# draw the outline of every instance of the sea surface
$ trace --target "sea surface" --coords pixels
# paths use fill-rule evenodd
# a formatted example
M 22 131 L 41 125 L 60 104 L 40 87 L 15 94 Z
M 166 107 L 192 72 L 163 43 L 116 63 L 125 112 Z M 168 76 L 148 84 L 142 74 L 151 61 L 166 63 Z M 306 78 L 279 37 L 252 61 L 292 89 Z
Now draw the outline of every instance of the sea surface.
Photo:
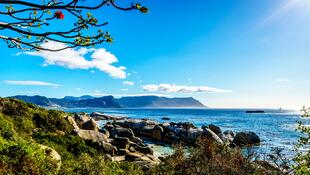
M 294 145 L 297 141 L 300 133 L 296 132 L 297 121 L 302 120 L 300 113 L 300 111 L 284 110 L 279 110 L 263 109 L 266 113 L 252 114 L 246 113 L 246 109 L 168 109 L 114 109 L 82 108 L 77 109 L 64 109 L 68 112 L 83 112 L 90 113 L 94 111 L 117 116 L 125 116 L 131 118 L 146 118 L 162 122 L 168 122 L 161 119 L 165 117 L 171 118 L 169 122 L 190 122 L 199 127 L 203 125 L 213 124 L 221 127 L 222 131 L 229 130 L 233 130 L 234 132 L 245 131 L 251 131 L 256 133 L 261 138 L 262 144 L 259 146 L 253 149 L 260 154 L 269 154 L 272 148 L 279 148 L 283 149 L 283 153 L 288 157 L 292 157 L 293 153 Z M 169 148 L 155 147 L 155 149 L 162 149 L 162 152 L 169 151 Z

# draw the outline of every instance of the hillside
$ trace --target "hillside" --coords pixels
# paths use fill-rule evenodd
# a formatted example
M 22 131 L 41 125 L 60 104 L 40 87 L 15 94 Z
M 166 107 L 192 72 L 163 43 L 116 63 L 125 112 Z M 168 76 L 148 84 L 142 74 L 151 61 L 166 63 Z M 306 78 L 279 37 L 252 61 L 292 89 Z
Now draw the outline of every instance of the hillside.
M 205 107 L 202 103 L 195 99 L 191 97 L 187 98 L 172 98 L 153 96 L 142 96 L 138 97 L 123 97 L 117 100 L 121 107 L 133 108 L 137 108 L 154 107 L 154 108 L 159 107 L 157 108 L 163 107 L 167 108 L 171 107 Z
M 183 107 L 187 108 L 192 107 L 206 107 L 202 103 L 195 99 L 191 97 L 185 98 L 172 98 L 153 96 L 142 96 L 130 97 L 114 98 L 113 96 L 95 97 L 90 96 L 86 95 L 79 97 L 66 96 L 66 97 L 60 99 L 58 98 L 49 98 L 42 96 L 26 96 L 19 95 L 10 97 L 13 98 L 18 99 L 44 107 L 53 107 L 76 108 L 83 108 L 87 107 L 100 108 L 121 108 L 119 107 L 126 108 L 164 108 Z
M 70 114 L 61 111 L 49 110 L 27 103 L 18 100 L 5 98 L 0 98 L 0 174 L 32 174 L 36 175 L 59 174 L 142 174 L 140 169 L 135 165 L 128 162 L 112 162 L 105 159 L 102 149 L 92 141 L 83 138 L 75 133 L 73 125 L 70 121 Z M 92 132 L 99 135 L 97 131 Z M 91 138 L 91 134 L 86 135 Z M 87 130 L 82 131 L 87 132 Z

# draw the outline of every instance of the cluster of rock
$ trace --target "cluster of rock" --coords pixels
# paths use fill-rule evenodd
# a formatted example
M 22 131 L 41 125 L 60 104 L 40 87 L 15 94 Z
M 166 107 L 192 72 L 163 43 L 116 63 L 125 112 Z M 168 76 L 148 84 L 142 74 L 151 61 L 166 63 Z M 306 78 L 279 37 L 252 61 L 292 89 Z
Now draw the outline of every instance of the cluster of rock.
M 142 164 L 147 167 L 156 164 L 160 163 L 160 158 L 155 157 L 153 150 L 147 145 L 144 142 L 141 138 L 145 138 L 169 144 L 176 144 L 181 143 L 189 145 L 195 145 L 200 137 L 206 137 L 215 141 L 221 144 L 227 144 L 233 146 L 243 146 L 257 144 L 261 143 L 259 138 L 254 132 L 240 132 L 235 134 L 233 131 L 229 130 L 222 132 L 218 126 L 213 125 L 203 126 L 200 128 L 195 127 L 192 123 L 186 122 L 174 123 L 176 122 L 165 123 L 161 123 L 147 119 L 131 119 L 120 117 L 114 117 L 99 113 L 93 113 L 89 116 L 85 114 L 76 114 L 67 118 L 74 128 L 75 133 L 80 137 L 91 142 L 97 149 L 105 153 L 110 160 L 117 161 L 131 161 Z M 107 120 L 106 124 L 101 128 L 99 128 L 95 120 L 96 119 Z
M 142 165 L 146 168 L 156 164 L 160 163 L 160 159 L 154 156 L 153 150 L 147 145 L 138 137 L 136 137 L 134 133 L 131 129 L 127 128 L 122 129 L 112 126 L 114 125 L 106 124 L 103 128 L 99 128 L 96 122 L 93 118 L 86 115 L 75 114 L 74 116 L 68 116 L 67 119 L 72 126 L 74 127 L 74 131 L 78 136 L 92 144 L 96 149 L 105 154 L 107 158 L 113 161 L 130 161 Z
M 253 132 L 240 132 L 235 135 L 233 131 L 229 130 L 222 132 L 218 126 L 213 125 L 203 126 L 200 128 L 195 127 L 192 123 L 186 122 L 174 123 L 176 122 L 165 123 L 161 123 L 146 119 L 127 119 L 123 120 L 120 120 L 108 123 L 109 127 L 114 127 L 112 132 L 117 134 L 121 131 L 128 129 L 137 135 L 155 140 L 160 141 L 171 144 L 184 143 L 188 145 L 195 145 L 199 137 L 206 137 L 212 139 L 217 142 L 221 144 L 228 144 L 234 146 L 244 146 L 248 145 L 259 144 L 260 140 L 258 136 Z

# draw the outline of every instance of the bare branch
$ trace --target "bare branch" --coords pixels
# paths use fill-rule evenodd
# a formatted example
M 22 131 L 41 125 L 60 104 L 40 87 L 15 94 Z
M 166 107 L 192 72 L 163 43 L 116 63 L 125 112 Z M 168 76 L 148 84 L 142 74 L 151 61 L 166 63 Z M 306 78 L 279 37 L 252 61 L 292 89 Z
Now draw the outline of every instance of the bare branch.
M 105 42 L 111 43 L 113 40 L 108 32 L 104 32 L 101 28 L 109 23 L 105 22 L 100 23 L 98 19 L 93 16 L 90 10 L 96 10 L 106 5 L 110 5 L 116 9 L 128 11 L 129 10 L 139 10 L 144 13 L 148 10 L 139 4 L 130 3 L 128 7 L 122 7 L 118 5 L 115 0 L 99 0 L 97 5 L 89 5 L 81 0 L 68 0 L 70 2 L 65 2 L 66 0 L 58 0 L 60 1 L 51 0 L 46 3 L 39 4 L 24 0 L 0 0 L 0 4 L 6 8 L 6 11 L 0 11 L 0 16 L 4 16 L 1 19 L 6 21 L 0 21 L 0 30 L 3 31 L 0 39 L 4 40 L 10 48 L 18 48 L 24 50 L 37 50 L 60 51 L 68 48 L 93 46 Z M 60 21 L 64 19 L 66 15 L 70 15 L 75 21 L 71 23 L 71 28 L 69 24 L 64 25 L 69 30 L 61 31 L 56 27 L 47 27 L 54 25 L 57 20 Z M 50 40 L 66 44 L 68 47 L 54 50 L 40 47 L 41 44 Z M 3 35 L 3 32 L 8 32 L 10 36 Z M 42 30 L 42 33 L 37 31 Z

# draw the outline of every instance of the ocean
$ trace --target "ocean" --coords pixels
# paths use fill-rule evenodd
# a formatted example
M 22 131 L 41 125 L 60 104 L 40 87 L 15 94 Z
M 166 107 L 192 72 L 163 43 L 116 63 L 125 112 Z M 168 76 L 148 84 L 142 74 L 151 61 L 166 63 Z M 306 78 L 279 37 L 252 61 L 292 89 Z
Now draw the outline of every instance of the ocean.
M 283 154 L 288 157 L 292 157 L 294 148 L 300 134 L 296 131 L 297 121 L 302 120 L 300 113 L 300 111 L 284 110 L 278 110 L 264 109 L 265 113 L 246 113 L 246 109 L 168 109 L 117 109 L 95 108 L 81 108 L 77 109 L 64 109 L 68 112 L 83 112 L 90 113 L 95 111 L 117 116 L 124 116 L 132 118 L 146 118 L 161 122 L 168 122 L 161 119 L 165 117 L 171 118 L 169 122 L 190 122 L 199 127 L 203 125 L 213 124 L 219 126 L 223 131 L 228 130 L 233 130 L 234 132 L 245 131 L 251 131 L 256 133 L 261 139 L 261 145 L 254 148 L 255 151 L 260 154 L 270 153 L 272 148 L 279 148 L 283 149 Z M 166 149 L 161 147 L 157 147 L 157 149 Z M 169 151 L 170 150 L 165 150 L 162 152 Z

